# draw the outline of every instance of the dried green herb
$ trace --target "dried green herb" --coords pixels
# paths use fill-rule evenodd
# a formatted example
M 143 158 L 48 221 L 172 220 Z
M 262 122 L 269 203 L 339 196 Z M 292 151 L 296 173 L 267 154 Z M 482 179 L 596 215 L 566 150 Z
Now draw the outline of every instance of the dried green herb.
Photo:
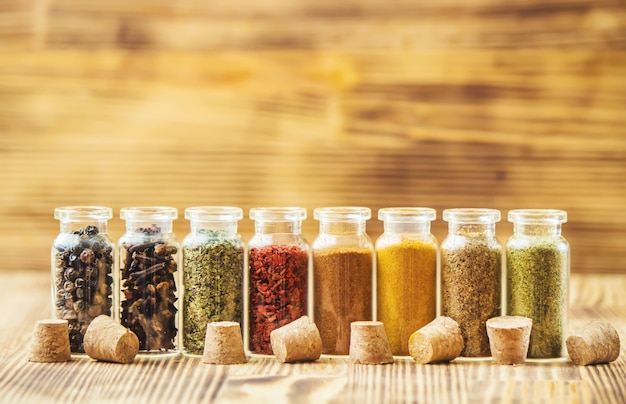
M 244 247 L 240 240 L 223 231 L 201 230 L 193 240 L 184 243 L 183 252 L 184 281 L 183 332 L 183 345 L 186 352 L 199 355 L 203 354 L 207 326 L 210 322 L 225 321 L 233 321 L 242 324 L 242 285 L 244 257 Z
M 568 249 L 562 242 L 538 238 L 532 238 L 525 241 L 510 242 L 507 247 L 507 314 L 529 317 L 533 320 L 528 354 L 529 358 L 547 358 L 564 356 L 564 335 L 567 312 L 568 266 Z
M 444 240 L 441 249 L 442 301 L 442 314 L 450 317 L 459 323 L 465 343 L 465 347 L 461 355 L 471 357 L 490 356 L 490 348 L 485 323 L 489 318 L 499 316 L 501 312 L 501 269 L 502 253 L 499 244 L 491 242 L 487 238 L 458 236 Z

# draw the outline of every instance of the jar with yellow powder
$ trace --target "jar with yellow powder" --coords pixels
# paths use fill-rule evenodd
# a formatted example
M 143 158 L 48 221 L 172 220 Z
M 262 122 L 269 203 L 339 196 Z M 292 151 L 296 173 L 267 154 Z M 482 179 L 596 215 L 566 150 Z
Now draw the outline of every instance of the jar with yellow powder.
M 393 355 L 408 355 L 408 342 L 411 334 L 434 319 L 436 315 L 437 279 L 437 259 L 438 243 L 436 238 L 430 233 L 431 223 L 436 217 L 436 211 L 430 208 L 405 207 L 401 208 L 386 208 L 378 210 L 378 218 L 384 222 L 384 232 L 376 241 L 377 269 L 377 320 L 383 321 Z

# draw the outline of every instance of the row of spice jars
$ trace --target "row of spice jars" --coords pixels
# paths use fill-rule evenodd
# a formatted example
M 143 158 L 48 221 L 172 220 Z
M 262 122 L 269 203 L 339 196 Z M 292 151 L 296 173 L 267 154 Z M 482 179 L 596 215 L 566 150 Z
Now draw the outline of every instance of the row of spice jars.
M 250 352 L 271 354 L 270 333 L 275 329 L 309 313 L 309 285 L 313 283 L 313 317 L 319 329 L 325 354 L 347 354 L 349 349 L 350 322 L 374 318 L 373 304 L 377 303 L 376 317 L 384 323 L 393 354 L 408 355 L 407 345 L 410 334 L 436 317 L 438 243 L 429 228 L 437 213 L 430 208 L 386 208 L 378 211 L 386 229 L 373 247 L 364 225 L 372 213 L 364 207 L 315 208 L 314 218 L 320 221 L 320 232 L 312 245 L 312 255 L 301 233 L 301 223 L 307 217 L 305 208 L 252 208 L 249 217 L 255 221 L 255 234 L 248 244 L 248 340 Z M 125 208 L 120 211 L 128 229 L 119 241 L 119 312 L 114 306 L 113 280 L 114 246 L 105 233 L 107 221 L 113 216 L 109 207 L 72 207 L 55 209 L 55 217 L 61 221 L 61 234 L 56 238 L 52 252 L 55 315 L 68 320 L 72 352 L 82 352 L 82 337 L 90 321 L 100 314 L 119 316 L 120 322 L 138 335 L 142 352 L 175 353 L 182 333 L 182 350 L 189 354 L 202 354 L 207 323 L 214 321 L 236 321 L 243 325 L 243 281 L 245 246 L 236 230 L 243 210 L 233 207 L 189 207 L 184 214 L 191 224 L 191 232 L 182 242 L 183 271 L 178 271 L 180 247 L 172 231 L 172 222 L 177 216 L 177 209 L 160 207 Z M 529 357 L 554 357 L 563 355 L 570 249 L 560 234 L 560 225 L 566 220 L 565 212 L 549 210 L 516 210 L 508 213 L 516 231 L 507 244 L 507 278 L 508 314 L 528 316 L 535 321 Z M 445 209 L 443 219 L 449 222 L 449 234 L 441 245 L 441 312 L 459 321 L 465 340 L 465 356 L 489 356 L 489 347 L 484 323 L 488 318 L 500 315 L 502 249 L 495 236 L 495 224 L 500 218 L 500 211 L 489 209 Z M 179 294 L 183 294 L 182 315 L 177 315 Z M 310 280 L 310 254 L 314 274 Z M 182 286 L 178 281 L 178 272 L 182 272 Z M 376 298 L 372 295 L 376 281 Z M 378 268 L 374 277 L 374 261 Z

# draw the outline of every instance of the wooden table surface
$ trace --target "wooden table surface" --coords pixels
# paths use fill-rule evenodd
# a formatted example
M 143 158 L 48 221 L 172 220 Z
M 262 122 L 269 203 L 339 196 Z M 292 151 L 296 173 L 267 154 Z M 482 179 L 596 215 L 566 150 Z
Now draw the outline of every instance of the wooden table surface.
M 239 402 L 271 403 L 374 402 L 480 403 L 491 402 L 534 403 L 626 403 L 626 293 L 626 275 L 573 275 L 571 282 L 570 329 L 576 330 L 593 318 L 605 318 L 616 327 L 622 341 L 621 355 L 614 363 L 579 368 L 566 359 L 558 361 L 533 361 L 520 366 L 496 366 L 489 359 L 471 360 L 457 360 L 449 364 L 417 365 L 409 358 L 398 358 L 393 365 L 353 365 L 345 358 L 323 357 L 315 363 L 299 364 L 279 364 L 273 357 L 252 357 L 246 365 L 221 366 L 203 364 L 200 359 L 179 357 L 158 360 L 139 358 L 129 365 L 96 362 L 89 359 L 78 358 L 66 363 L 28 363 L 28 347 L 35 320 L 50 317 L 50 282 L 47 274 L 40 272 L 24 272 L 17 274 L 0 271 L 0 285 L 4 286 L 0 298 L 0 402 L 116 402 L 148 403 Z

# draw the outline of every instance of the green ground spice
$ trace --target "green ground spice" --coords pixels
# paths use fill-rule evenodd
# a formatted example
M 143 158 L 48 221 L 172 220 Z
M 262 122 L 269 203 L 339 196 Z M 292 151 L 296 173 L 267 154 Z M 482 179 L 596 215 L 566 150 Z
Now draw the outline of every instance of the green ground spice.
M 326 354 L 343 355 L 349 354 L 350 336 L 350 323 L 354 321 L 372 320 L 372 299 L 373 251 L 369 249 L 348 249 L 332 248 L 313 252 L 314 277 L 314 320 L 318 327 L 322 341 L 322 353 Z
M 465 347 L 461 355 L 468 357 L 490 356 L 490 347 L 485 324 L 488 319 L 501 315 L 501 275 L 502 253 L 500 247 L 489 243 L 487 239 L 477 238 L 464 238 L 462 243 L 443 243 L 441 250 L 442 290 L 442 314 L 450 317 L 458 322 L 464 339 Z
M 529 358 L 547 358 L 560 357 L 565 354 L 564 334 L 566 325 L 567 313 L 568 263 L 568 252 L 557 243 L 546 240 L 536 240 L 529 243 L 510 243 L 507 249 L 507 314 L 529 317 L 533 320 L 528 354 Z
M 437 248 L 434 244 L 413 240 L 404 240 L 399 243 L 377 250 L 377 319 L 384 324 L 391 350 L 393 355 L 409 355 L 408 342 L 411 334 L 433 320 L 436 316 L 436 286 Z
M 225 321 L 235 321 L 242 325 L 242 288 L 244 249 L 241 242 L 232 238 L 222 231 L 215 231 L 207 230 L 203 238 L 183 247 L 184 282 L 183 315 L 183 345 L 186 352 L 191 354 L 202 355 L 204 351 L 204 344 L 207 326 L 210 322 Z

